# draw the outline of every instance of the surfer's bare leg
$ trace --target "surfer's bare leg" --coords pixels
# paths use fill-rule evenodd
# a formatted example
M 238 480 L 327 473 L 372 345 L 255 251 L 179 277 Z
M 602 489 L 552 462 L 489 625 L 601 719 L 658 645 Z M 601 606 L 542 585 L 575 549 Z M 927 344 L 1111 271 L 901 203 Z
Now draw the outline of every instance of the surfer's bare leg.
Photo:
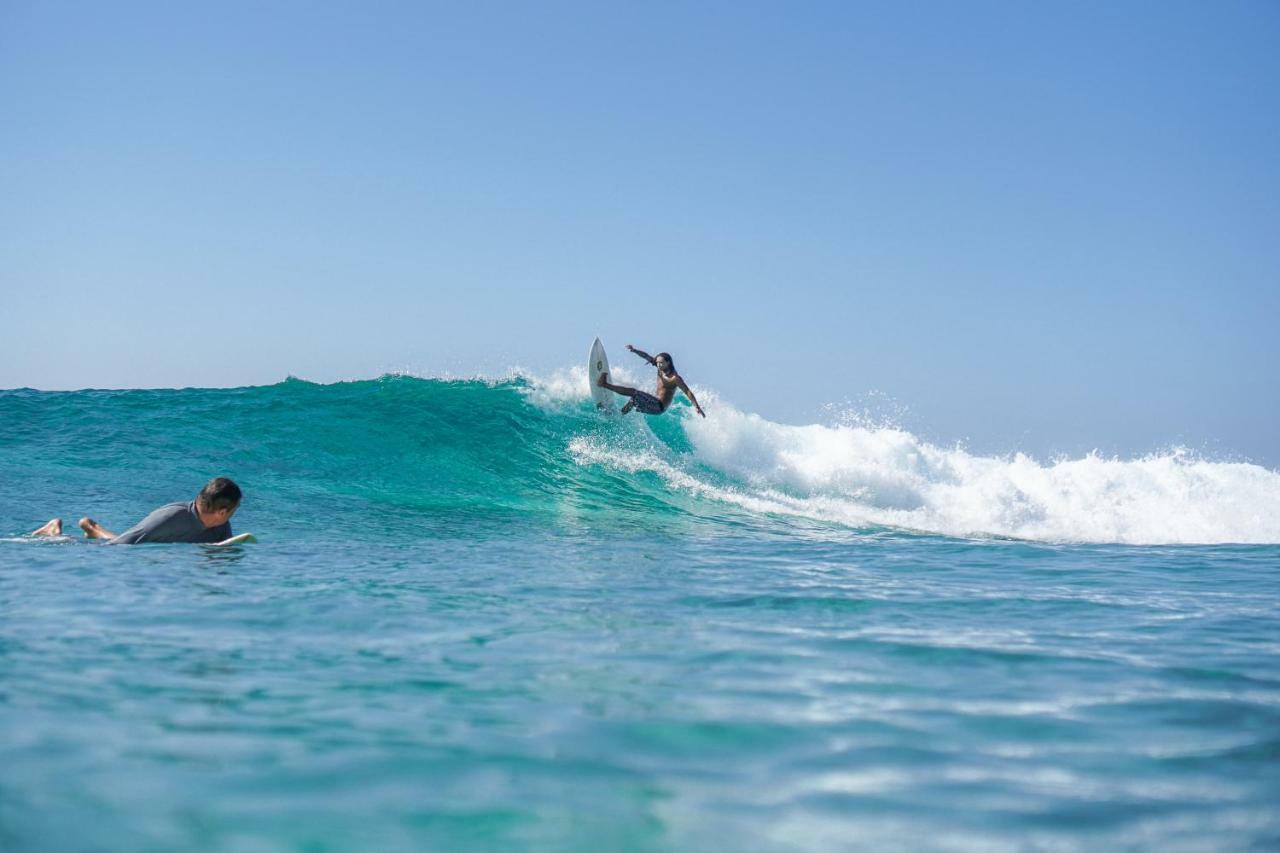
M 90 518 L 86 517 L 80 520 L 78 525 L 88 539 L 110 539 L 115 538 L 117 534 L 108 531 L 97 522 Z
M 633 398 L 637 391 L 637 389 L 625 386 L 614 385 L 608 382 L 608 373 L 602 373 L 597 382 L 599 386 L 618 394 Z M 635 401 L 632 399 L 622 407 L 621 414 L 625 415 L 632 411 L 635 406 Z
M 62 535 L 62 520 L 59 518 L 54 518 L 41 527 L 31 533 L 32 536 L 55 537 Z
M 638 389 L 625 386 L 614 385 L 608 382 L 608 373 L 602 373 L 597 381 L 597 385 L 618 394 L 630 397 L 634 396 Z

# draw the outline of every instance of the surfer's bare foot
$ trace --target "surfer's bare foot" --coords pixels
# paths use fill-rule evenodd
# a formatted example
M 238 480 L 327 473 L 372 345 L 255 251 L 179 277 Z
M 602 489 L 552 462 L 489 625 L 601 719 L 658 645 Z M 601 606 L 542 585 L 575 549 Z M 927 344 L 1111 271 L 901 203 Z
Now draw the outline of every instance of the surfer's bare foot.
M 38 529 L 31 533 L 32 536 L 56 537 L 62 535 L 62 520 L 59 518 L 54 518 Z
M 96 539 L 108 539 L 113 538 L 112 534 L 107 531 L 98 523 L 91 518 L 85 517 L 78 522 L 78 525 L 87 538 Z
M 605 387 L 608 382 L 608 373 L 603 373 L 599 376 L 596 384 L 600 387 Z

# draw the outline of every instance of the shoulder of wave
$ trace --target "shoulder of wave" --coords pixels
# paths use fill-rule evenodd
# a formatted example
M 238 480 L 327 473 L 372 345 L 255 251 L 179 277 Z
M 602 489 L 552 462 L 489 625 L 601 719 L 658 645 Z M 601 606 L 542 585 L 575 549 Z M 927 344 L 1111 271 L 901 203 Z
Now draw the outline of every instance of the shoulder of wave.
M 530 378 L 516 368 L 506 373 L 498 375 L 479 373 L 457 373 L 446 371 L 428 373 L 406 370 L 389 371 L 373 377 L 352 377 L 326 381 L 307 379 L 291 374 L 281 381 L 267 385 L 243 387 L 248 388 L 270 388 L 309 387 L 318 388 L 386 385 L 420 383 L 468 385 L 477 384 L 492 388 L 528 386 L 531 382 Z

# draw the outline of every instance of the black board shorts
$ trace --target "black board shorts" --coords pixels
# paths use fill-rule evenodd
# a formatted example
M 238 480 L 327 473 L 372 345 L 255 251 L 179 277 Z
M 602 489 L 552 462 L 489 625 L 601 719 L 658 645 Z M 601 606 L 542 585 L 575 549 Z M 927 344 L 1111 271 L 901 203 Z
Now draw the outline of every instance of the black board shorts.
M 655 396 L 646 392 L 640 391 L 636 391 L 632 398 L 635 404 L 635 408 L 643 414 L 652 415 L 662 414 L 664 411 L 663 403 Z

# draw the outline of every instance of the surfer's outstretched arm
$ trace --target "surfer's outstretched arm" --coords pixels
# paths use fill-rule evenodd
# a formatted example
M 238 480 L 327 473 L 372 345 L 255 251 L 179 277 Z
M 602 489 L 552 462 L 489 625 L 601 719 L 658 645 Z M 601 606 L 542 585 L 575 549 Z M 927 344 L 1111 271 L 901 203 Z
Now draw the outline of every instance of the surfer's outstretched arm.
M 630 344 L 626 344 L 626 348 L 630 351 L 643 359 L 650 364 L 656 364 L 655 359 L 647 353 L 634 347 Z
M 697 414 L 705 418 L 705 413 L 698 403 L 692 391 L 683 379 L 679 378 L 678 383 L 681 390 L 684 394 L 692 403 Z

